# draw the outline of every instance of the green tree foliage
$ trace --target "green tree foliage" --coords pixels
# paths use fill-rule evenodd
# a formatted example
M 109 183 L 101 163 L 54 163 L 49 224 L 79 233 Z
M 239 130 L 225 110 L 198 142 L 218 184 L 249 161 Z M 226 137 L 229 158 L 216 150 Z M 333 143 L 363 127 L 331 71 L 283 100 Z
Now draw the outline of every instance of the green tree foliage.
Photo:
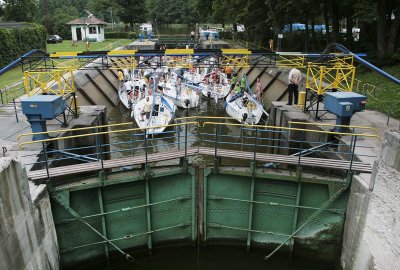
M 148 14 L 149 14 L 148 18 L 151 20 L 155 20 L 159 23 L 174 23 L 193 24 L 197 22 L 199 17 L 196 5 L 196 1 L 192 0 L 166 0 L 162 1 L 156 0 L 148 0 L 147 3 Z
M 195 5 L 197 8 L 198 12 L 200 16 L 201 22 L 207 22 L 212 19 L 212 8 L 214 1 L 212 0 L 195 0 Z
M 66 23 L 83 15 L 84 11 L 83 11 L 87 1 L 65 0 L 40 0 L 39 3 L 40 16 L 41 20 L 40 21 L 46 28 L 49 34 L 55 34 L 59 35 L 64 39 L 71 39 L 71 28 Z M 78 9 L 82 7 L 82 9 Z
M 38 10 L 37 2 L 33 0 L 4 0 L 4 14 L 5 20 L 11 21 L 24 22 L 31 22 L 35 20 Z
M 118 11 L 118 15 L 122 22 L 123 22 L 132 26 L 136 23 L 141 23 L 146 21 L 146 5 L 145 1 L 129 0 L 117 0 L 118 3 L 120 7 Z
M 56 8 L 54 12 L 54 26 L 53 30 L 54 34 L 60 35 L 63 39 L 70 39 L 72 38 L 71 29 L 70 25 L 65 24 L 79 17 L 79 13 L 77 9 L 75 7 L 71 6 L 67 7 L 64 6 L 60 8 Z
M 112 19 L 116 21 L 117 14 L 120 8 L 120 7 L 117 2 L 117 0 L 89 0 L 87 4 L 87 9 L 94 13 L 99 18 L 105 21 L 106 22 L 112 22 Z M 111 18 L 111 14 L 112 16 L 113 18 Z
M 47 36 L 46 29 L 42 25 L 32 24 L 33 25 L 21 28 L 14 28 L 0 29 L 0 68 L 4 66 L 14 60 L 18 57 L 22 55 L 31 50 L 36 49 L 46 50 L 46 40 Z

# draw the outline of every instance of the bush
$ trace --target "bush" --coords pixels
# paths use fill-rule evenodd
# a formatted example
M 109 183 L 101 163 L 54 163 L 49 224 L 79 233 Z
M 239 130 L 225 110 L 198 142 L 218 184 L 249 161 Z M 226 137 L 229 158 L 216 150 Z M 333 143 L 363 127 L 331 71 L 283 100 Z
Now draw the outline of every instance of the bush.
M 105 39 L 136 39 L 138 37 L 137 33 L 133 32 L 106 32 L 105 35 Z
M 26 27 L 20 28 L 10 28 L 0 29 L 0 67 L 3 67 L 29 51 L 35 49 L 40 49 L 45 51 L 46 49 L 47 32 L 44 26 L 36 24 L 31 24 Z

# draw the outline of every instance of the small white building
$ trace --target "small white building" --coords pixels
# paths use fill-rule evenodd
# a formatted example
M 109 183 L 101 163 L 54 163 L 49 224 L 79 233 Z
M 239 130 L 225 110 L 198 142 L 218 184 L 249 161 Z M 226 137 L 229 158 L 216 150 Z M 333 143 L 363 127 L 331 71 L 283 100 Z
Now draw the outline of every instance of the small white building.
M 99 42 L 104 41 L 104 29 L 107 24 L 103 21 L 97 18 L 93 14 L 89 13 L 91 14 L 86 17 L 79 18 L 66 23 L 71 26 L 72 38 L 73 41 L 84 41 L 86 40 Z
M 142 23 L 140 26 L 140 31 L 145 32 L 145 31 L 149 33 L 149 32 L 153 32 L 152 25 L 151 23 Z

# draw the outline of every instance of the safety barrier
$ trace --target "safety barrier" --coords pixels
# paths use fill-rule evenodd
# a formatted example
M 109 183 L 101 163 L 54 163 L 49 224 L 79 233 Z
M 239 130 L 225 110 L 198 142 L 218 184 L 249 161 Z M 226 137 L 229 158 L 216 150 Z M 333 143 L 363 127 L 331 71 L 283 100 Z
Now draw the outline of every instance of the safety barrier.
M 154 135 L 148 134 L 148 129 L 143 129 L 131 127 L 132 123 L 122 123 L 64 130 L 49 131 L 48 134 L 65 133 L 62 136 L 35 141 L 22 142 L 18 145 L 21 149 L 30 145 L 41 144 L 41 154 L 37 162 L 26 164 L 38 169 L 28 173 L 32 179 L 40 179 L 85 172 L 110 170 L 139 165 L 146 165 L 155 162 L 177 159 L 187 160 L 191 156 L 198 155 L 211 156 L 210 162 L 214 161 L 216 168 L 215 160 L 228 157 L 237 160 L 244 160 L 265 163 L 269 166 L 277 166 L 281 164 L 310 167 L 319 167 L 350 171 L 371 172 L 371 166 L 356 160 L 356 149 L 365 148 L 374 148 L 369 146 L 357 145 L 358 137 L 380 139 L 375 130 L 369 127 L 351 126 L 349 130 L 356 130 L 369 131 L 369 133 L 339 132 L 301 128 L 237 124 L 228 122 L 230 117 L 200 117 L 177 118 L 176 123 L 164 126 L 166 130 L 160 134 Z M 339 137 L 350 137 L 350 143 L 342 142 Z M 18 136 L 18 140 L 33 134 L 29 133 Z M 30 158 L 38 154 L 28 154 L 21 158 Z M 309 123 L 293 122 L 292 124 L 314 125 Z M 375 156 L 363 154 L 367 157 L 375 158 Z M 210 121 L 206 120 L 216 120 L 221 122 Z M 334 159 L 326 156 L 334 156 Z

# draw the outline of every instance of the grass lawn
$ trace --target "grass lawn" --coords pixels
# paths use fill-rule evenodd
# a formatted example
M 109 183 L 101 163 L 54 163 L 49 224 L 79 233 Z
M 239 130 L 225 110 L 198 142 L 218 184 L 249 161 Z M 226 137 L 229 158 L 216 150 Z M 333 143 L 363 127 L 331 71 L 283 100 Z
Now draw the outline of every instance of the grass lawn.
M 90 42 L 90 51 L 101 50 L 111 50 L 115 48 L 129 44 L 132 41 L 129 39 L 110 39 L 103 42 Z M 47 51 L 50 53 L 57 52 L 80 51 L 86 51 L 86 47 L 84 42 L 77 43 L 77 46 L 72 47 L 72 43 L 71 40 L 66 40 L 61 43 L 47 45 Z M 0 90 L 7 86 L 16 82 L 21 81 L 23 76 L 21 67 L 18 66 L 0 76 Z M 24 85 L 21 85 L 10 90 L 10 93 L 7 97 L 7 102 L 14 97 L 17 97 L 23 94 L 25 92 L 20 88 Z
M 364 83 L 368 83 L 377 87 L 374 91 L 367 91 L 368 100 L 367 105 L 367 109 L 371 109 L 380 111 L 387 114 L 390 113 L 394 117 L 398 119 L 400 118 L 400 87 L 393 82 L 386 78 L 376 72 L 368 70 L 360 70 L 360 72 L 356 73 L 356 78 Z M 383 70 L 395 77 L 400 78 L 400 66 L 392 66 L 394 67 L 383 68 Z
M 70 40 L 65 40 L 61 43 L 53 44 L 47 44 L 47 50 L 49 53 L 58 52 L 67 52 L 72 51 L 77 52 L 86 51 L 86 47 L 85 42 L 80 42 L 76 43 L 74 47 L 72 45 L 72 41 Z M 127 45 L 132 41 L 129 39 L 110 39 L 103 42 L 91 42 L 90 45 L 90 51 L 104 50 L 111 50 L 118 47 L 126 45 Z

